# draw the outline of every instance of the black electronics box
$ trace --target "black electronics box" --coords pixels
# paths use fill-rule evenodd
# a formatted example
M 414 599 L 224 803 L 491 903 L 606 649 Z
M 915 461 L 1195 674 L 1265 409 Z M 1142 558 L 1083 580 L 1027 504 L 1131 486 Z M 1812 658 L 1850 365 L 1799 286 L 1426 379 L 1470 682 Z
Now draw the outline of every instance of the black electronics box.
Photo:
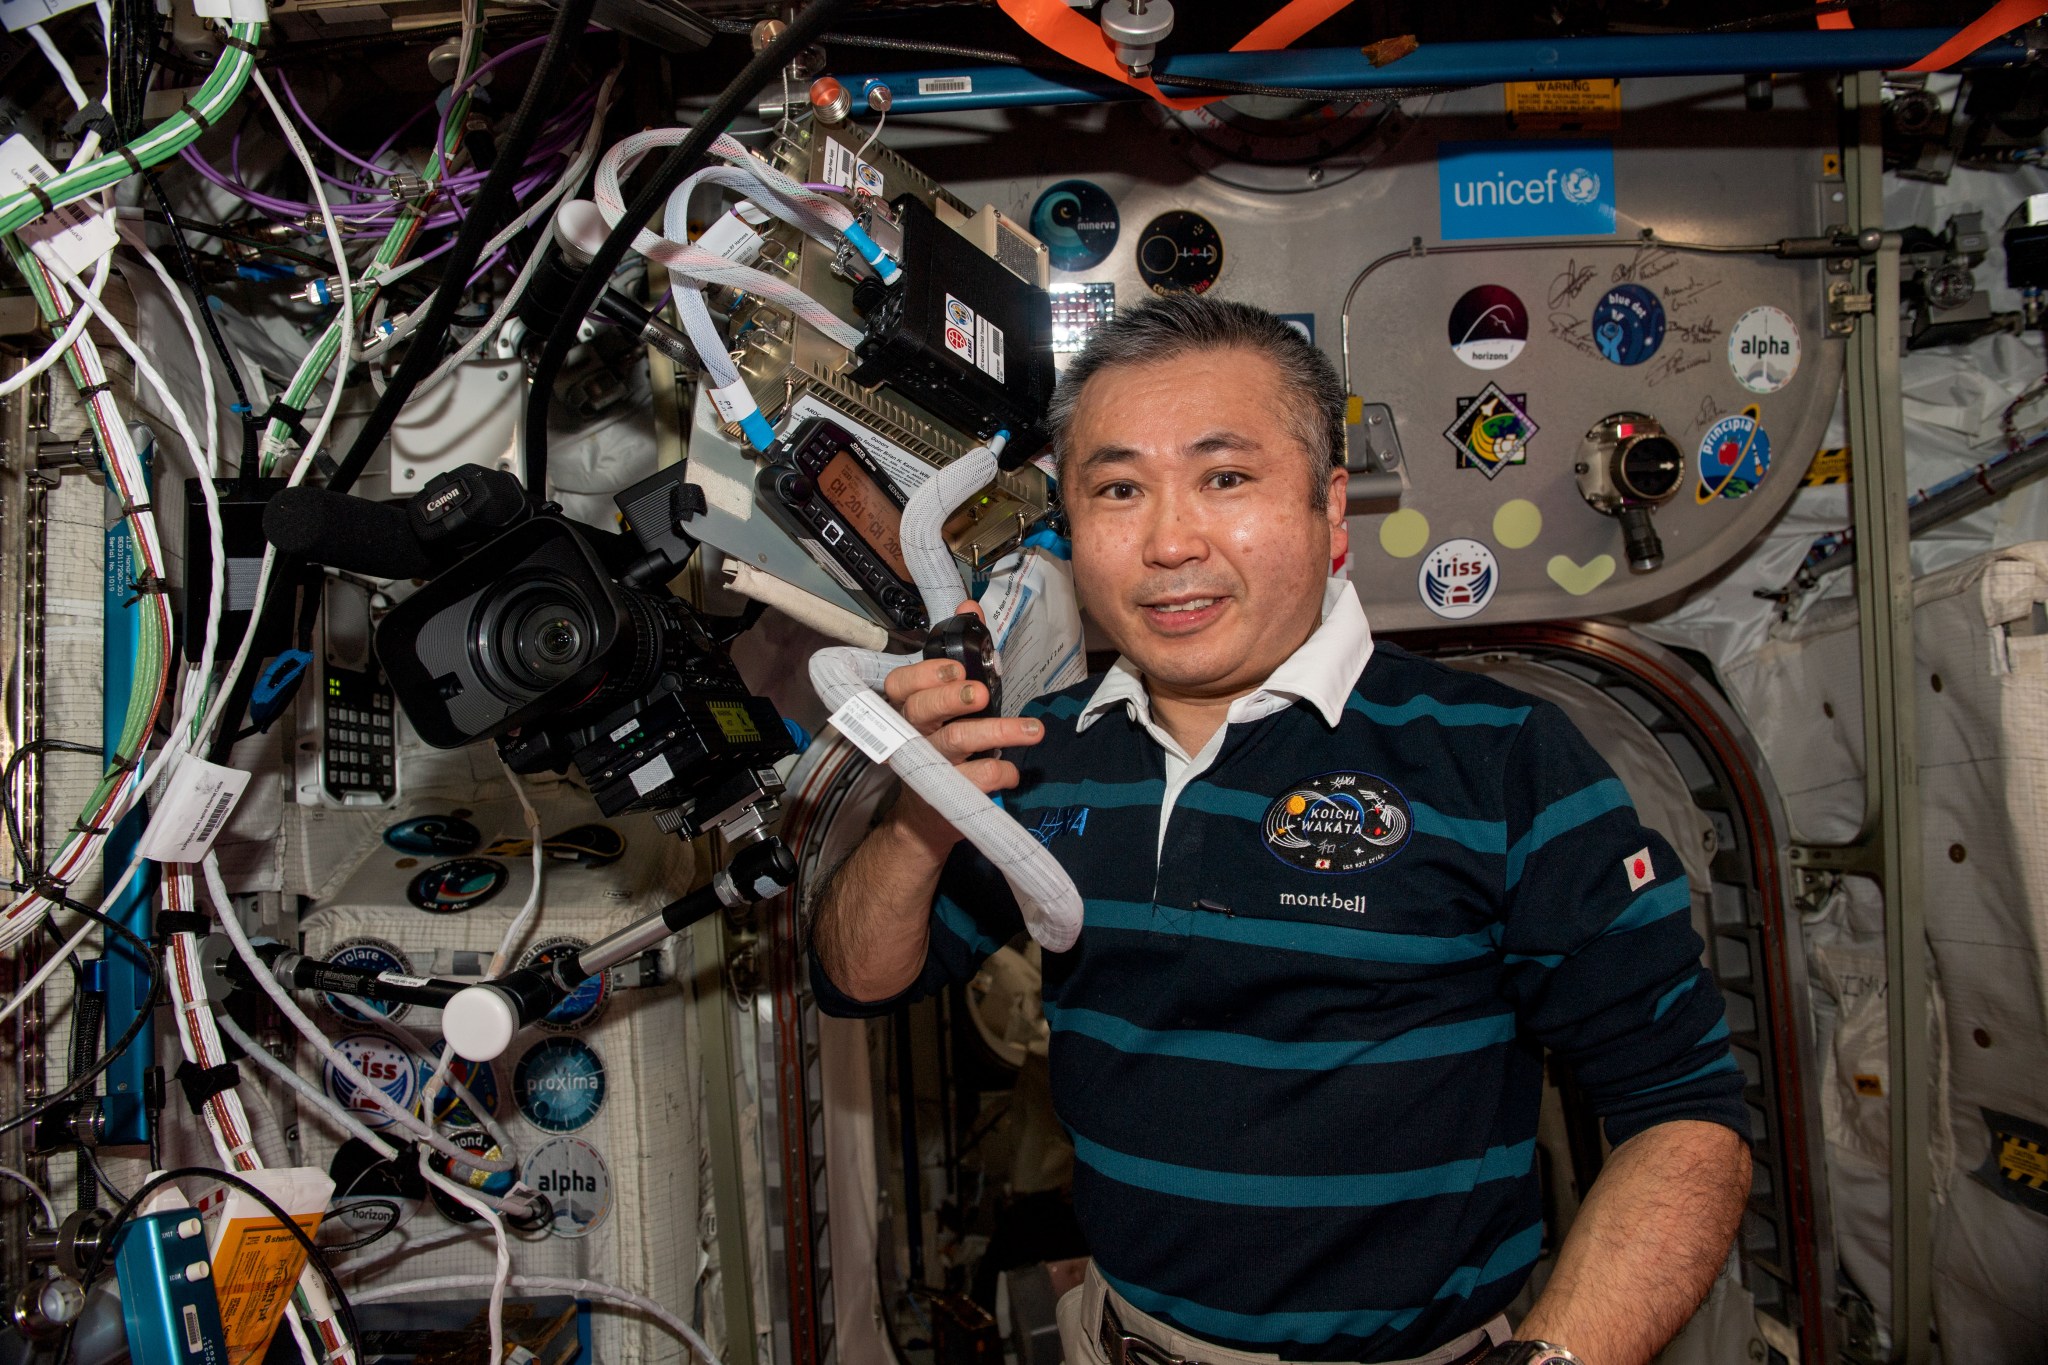
M 268 547 L 262 528 L 262 514 L 270 498 L 286 486 L 286 479 L 256 479 L 246 481 L 214 480 L 224 544 L 224 596 L 215 663 L 223 664 L 231 658 L 251 620 L 262 560 Z M 184 529 L 186 552 L 183 591 L 184 648 L 188 662 L 198 663 L 203 649 L 215 546 L 207 518 L 203 493 L 196 479 L 184 480 Z M 294 611 L 274 613 L 262 637 L 252 643 L 250 667 L 292 645 Z M 281 593 L 294 581 L 319 584 L 320 569 L 279 561 L 272 572 Z
M 903 227 L 902 275 L 865 314 L 865 337 L 856 351 L 857 365 L 850 377 L 861 385 L 886 384 L 948 423 L 983 439 L 1007 428 L 1011 438 L 1002 456 L 1003 467 L 1013 469 L 1045 446 L 1044 418 L 1056 380 L 1051 342 L 1050 294 L 1027 283 L 945 224 L 918 198 L 906 194 L 892 202 Z

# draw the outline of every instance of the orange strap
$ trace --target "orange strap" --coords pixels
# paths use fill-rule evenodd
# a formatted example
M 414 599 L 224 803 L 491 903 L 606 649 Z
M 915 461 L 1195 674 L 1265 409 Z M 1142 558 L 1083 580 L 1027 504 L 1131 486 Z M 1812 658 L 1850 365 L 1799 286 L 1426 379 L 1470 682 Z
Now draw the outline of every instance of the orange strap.
M 1853 20 L 1847 9 L 1822 13 L 1816 17 L 1816 27 L 1821 30 L 1846 30 L 1854 28 Z M 1825 0 L 1816 0 L 1816 3 L 1825 3 Z
M 1903 69 L 1909 72 L 1933 72 L 1949 67 L 2007 33 L 2048 13 L 2048 0 L 2000 0 L 1997 4 L 1917 63 Z
M 1069 60 L 1139 91 L 1174 109 L 1193 109 L 1223 97 L 1167 98 L 1152 79 L 1133 80 L 1105 41 L 1098 23 L 1071 8 L 1064 0 L 998 0 L 1004 12 L 1036 40 Z M 1230 49 L 1235 52 L 1270 51 L 1287 47 L 1317 25 L 1349 5 L 1352 0 L 1292 0 Z

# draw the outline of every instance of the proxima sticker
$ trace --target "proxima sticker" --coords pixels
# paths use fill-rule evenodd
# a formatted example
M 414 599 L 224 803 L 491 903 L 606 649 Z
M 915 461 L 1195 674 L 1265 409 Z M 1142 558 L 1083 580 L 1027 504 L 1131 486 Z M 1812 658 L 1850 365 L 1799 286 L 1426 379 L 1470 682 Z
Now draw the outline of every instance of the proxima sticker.
M 1406 799 L 1391 783 L 1371 774 L 1354 771 L 1325 773 L 1297 783 L 1270 805 L 1263 822 L 1263 840 L 1271 852 L 1284 863 L 1306 871 L 1334 875 L 1354 873 L 1370 869 L 1394 856 L 1405 843 L 1411 828 L 1411 813 Z
M 1796 375 L 1801 355 L 1799 331 L 1793 319 L 1779 308 L 1766 305 L 1750 309 L 1739 318 L 1728 333 L 1728 361 L 1736 381 L 1752 393 L 1767 394 L 1781 390 Z
M 1484 609 L 1496 591 L 1499 581 L 1499 566 L 1490 548 L 1467 537 L 1442 542 L 1425 556 L 1418 574 L 1418 590 L 1426 606 L 1437 616 L 1455 620 L 1471 617 Z
M 604 1067 L 594 1051 L 578 1037 L 558 1036 L 542 1040 L 523 1054 L 513 1073 L 515 1098 L 521 1114 L 535 1126 L 552 1133 L 566 1133 L 582 1128 L 593 1120 L 604 1104 L 608 1087 Z

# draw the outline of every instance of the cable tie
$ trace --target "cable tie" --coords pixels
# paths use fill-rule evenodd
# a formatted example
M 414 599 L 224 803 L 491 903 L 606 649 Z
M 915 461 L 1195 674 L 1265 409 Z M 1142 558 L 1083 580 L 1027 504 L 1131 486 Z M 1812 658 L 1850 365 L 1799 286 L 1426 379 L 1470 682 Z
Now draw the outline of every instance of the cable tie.
M 306 409 L 289 404 L 281 398 L 276 398 L 262 414 L 262 420 L 282 424 L 293 442 L 302 448 L 308 443 L 309 435 L 303 425 Z
M 225 1062 L 210 1068 L 195 1067 L 189 1060 L 179 1066 L 175 1075 L 195 1116 L 202 1113 L 207 1102 L 216 1096 L 237 1086 L 241 1079 L 240 1069 L 232 1062 Z
M 39 897 L 57 904 L 66 900 L 71 880 L 46 873 L 37 877 L 32 884 L 32 890 Z
M 178 934 L 189 934 L 202 938 L 212 930 L 211 918 L 203 912 L 166 910 L 156 914 L 153 929 L 153 940 L 160 946 L 167 944 L 172 937 Z
M 91 825 L 84 824 L 81 817 L 79 821 L 74 821 L 71 827 L 72 831 L 79 834 L 89 836 L 102 836 L 108 833 L 113 826 L 95 824 Z
M 142 513 L 153 513 L 155 509 L 152 502 L 145 501 L 137 503 L 125 502 L 121 504 L 121 510 L 124 516 L 132 518 Z
M 111 382 L 104 381 L 81 386 L 78 391 L 81 401 L 89 403 L 93 398 L 103 393 L 111 392 L 113 388 Z
M 39 183 L 30 183 L 24 188 L 40 205 L 40 212 L 46 214 L 55 210 L 55 202 Z
M 214 123 L 188 99 L 181 102 L 180 112 L 184 113 L 199 125 L 202 135 L 210 130 Z
M 138 155 L 128 145 L 124 144 L 114 149 L 112 154 L 118 156 L 128 163 L 131 174 L 141 174 L 145 168 Z
M 222 41 L 222 45 L 227 48 L 240 51 L 252 56 L 259 55 L 260 51 L 259 46 L 235 35 L 231 34 Z
M 159 594 L 167 594 L 172 590 L 169 582 L 160 576 L 152 574 L 146 574 L 139 577 L 130 584 L 134 594 L 123 603 L 124 608 L 134 605 L 148 595 Z

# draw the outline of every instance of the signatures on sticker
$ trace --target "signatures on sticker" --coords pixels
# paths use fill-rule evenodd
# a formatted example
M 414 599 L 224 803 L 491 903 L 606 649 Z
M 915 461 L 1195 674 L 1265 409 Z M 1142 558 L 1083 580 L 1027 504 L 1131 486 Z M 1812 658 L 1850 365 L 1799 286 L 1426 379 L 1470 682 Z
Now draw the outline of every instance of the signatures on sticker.
M 1619 284 L 1632 282 L 1643 283 L 1657 278 L 1681 264 L 1679 254 L 1667 247 L 1656 245 L 1645 245 L 1637 248 L 1634 257 L 1630 260 L 1616 265 L 1611 272 L 1610 283 Z
M 1576 350 L 1596 359 L 1603 358 L 1600 349 L 1588 332 L 1588 320 L 1575 314 L 1560 312 L 1551 312 L 1549 319 L 1550 332 L 1553 337 Z
M 1647 387 L 1657 387 L 1662 383 L 1709 363 L 1711 359 L 1705 355 L 1695 355 L 1683 349 L 1677 349 L 1669 352 L 1649 366 L 1646 381 Z
M 1717 323 L 1709 317 L 1690 322 L 1668 321 L 1666 337 L 1677 342 L 1703 345 L 1711 343 L 1721 336 L 1722 332 Z
M 1717 279 L 1702 280 L 1689 276 L 1685 284 L 1666 286 L 1662 292 L 1663 300 L 1668 311 L 1682 311 L 1696 304 L 1702 294 L 1718 286 L 1721 281 Z
M 1725 414 L 1712 394 L 1708 394 L 1702 401 L 1695 415 L 1693 424 L 1695 428 L 1703 428 L 1715 422 Z
M 1597 270 L 1593 265 L 1580 266 L 1574 259 L 1553 279 L 1548 299 L 1548 306 L 1559 309 L 1578 298 L 1594 279 Z

